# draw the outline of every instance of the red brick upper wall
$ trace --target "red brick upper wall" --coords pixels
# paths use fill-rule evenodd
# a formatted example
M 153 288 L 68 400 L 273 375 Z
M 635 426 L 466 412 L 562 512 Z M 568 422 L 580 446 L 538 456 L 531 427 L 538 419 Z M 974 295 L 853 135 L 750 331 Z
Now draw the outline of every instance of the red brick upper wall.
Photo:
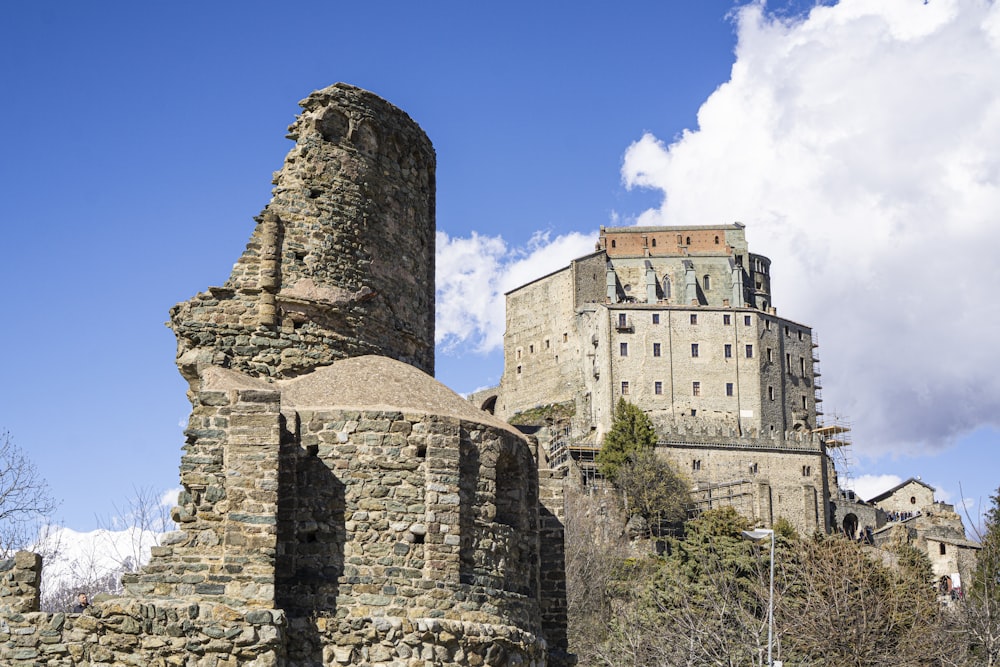
M 644 227 L 622 228 L 602 228 L 599 241 L 600 249 L 605 250 L 609 257 L 622 256 L 653 256 L 711 254 L 732 254 L 732 247 L 726 242 L 726 232 L 734 227 L 730 225 L 715 227 Z

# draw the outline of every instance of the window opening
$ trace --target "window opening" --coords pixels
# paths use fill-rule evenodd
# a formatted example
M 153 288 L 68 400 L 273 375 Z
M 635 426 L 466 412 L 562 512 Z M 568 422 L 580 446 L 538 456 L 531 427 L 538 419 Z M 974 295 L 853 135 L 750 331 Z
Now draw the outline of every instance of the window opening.
M 692 343 L 691 346 L 691 356 L 694 357 L 698 357 L 699 355 L 699 344 L 697 343 Z

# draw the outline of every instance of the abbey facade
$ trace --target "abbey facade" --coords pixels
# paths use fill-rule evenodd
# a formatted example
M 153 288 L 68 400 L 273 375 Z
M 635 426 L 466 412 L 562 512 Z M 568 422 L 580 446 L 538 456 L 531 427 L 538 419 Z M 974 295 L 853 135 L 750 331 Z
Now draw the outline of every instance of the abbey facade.
M 596 448 L 611 425 L 615 403 L 623 397 L 649 414 L 660 438 L 659 452 L 673 461 L 697 485 L 696 499 L 703 508 L 729 503 L 766 525 L 783 516 L 801 530 L 829 532 L 837 521 L 832 500 L 839 496 L 829 449 L 841 444 L 839 428 L 822 426 L 816 348 L 811 327 L 779 316 L 771 298 L 770 259 L 749 250 L 742 223 L 711 226 L 602 228 L 595 252 L 572 261 L 567 267 L 508 292 L 503 378 L 497 390 L 477 393 L 476 400 L 504 419 L 549 404 L 572 405 L 571 429 L 553 448 L 565 445 L 580 452 Z

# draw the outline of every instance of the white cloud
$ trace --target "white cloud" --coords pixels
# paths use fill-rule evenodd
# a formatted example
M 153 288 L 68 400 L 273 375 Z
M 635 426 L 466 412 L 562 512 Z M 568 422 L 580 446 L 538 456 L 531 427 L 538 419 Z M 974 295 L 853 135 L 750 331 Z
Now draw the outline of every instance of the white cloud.
M 867 474 L 852 479 L 840 480 L 841 484 L 845 487 L 854 490 L 857 495 L 862 499 L 866 501 L 900 484 L 903 480 L 899 476 L 890 474 L 873 475 Z
M 469 238 L 451 237 L 439 230 L 436 241 L 436 344 L 446 350 L 465 344 L 480 352 L 488 352 L 501 348 L 505 326 L 504 292 L 565 266 L 573 259 L 593 251 L 597 236 L 577 233 L 571 233 L 551 239 L 549 233 L 537 232 L 524 247 L 511 247 L 500 236 L 490 237 L 473 233 Z
M 979 426 L 1000 424 L 1000 378 L 994 333 L 1000 330 L 996 290 L 1000 282 L 1000 223 L 1000 66 L 1000 4 L 975 0 L 882 0 L 844 0 L 835 6 L 815 8 L 800 20 L 777 20 L 755 2 L 737 13 L 739 42 L 730 80 L 715 91 L 698 111 L 699 130 L 685 132 L 668 145 L 648 133 L 628 148 L 621 172 L 627 186 L 663 190 L 664 204 L 637 217 L 639 224 L 719 224 L 738 220 L 746 223 L 750 247 L 772 259 L 774 299 L 780 314 L 814 326 L 819 337 L 826 412 L 843 411 L 853 419 L 857 452 L 865 457 L 892 450 L 941 447 Z
M 168 509 L 171 509 L 178 504 L 178 496 L 183 491 L 183 487 L 176 487 L 164 491 L 159 500 L 160 506 Z

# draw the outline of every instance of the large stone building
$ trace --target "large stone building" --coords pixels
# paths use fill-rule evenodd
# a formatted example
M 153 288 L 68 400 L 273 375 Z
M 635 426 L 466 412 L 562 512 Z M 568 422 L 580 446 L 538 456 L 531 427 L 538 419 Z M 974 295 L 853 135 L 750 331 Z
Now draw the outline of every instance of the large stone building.
M 472 405 L 433 379 L 435 151 L 421 129 L 405 113 L 368 92 L 339 83 L 309 96 L 289 133 L 296 143 L 275 180 L 274 193 L 228 281 L 172 308 L 170 325 L 178 338 L 177 361 L 193 403 L 179 473 L 183 489 L 173 515 L 181 530 L 168 535 L 139 574 L 126 575 L 124 597 L 96 603 L 84 614 L 48 614 L 38 611 L 40 560 L 35 553 L 0 562 L 0 663 L 7 665 L 186 665 L 193 667 L 360 665 L 394 667 L 568 664 L 559 490 L 537 472 L 535 445 L 506 423 Z
M 595 253 L 574 260 L 566 267 L 506 294 L 505 367 L 499 388 L 477 394 L 475 399 L 504 419 L 550 404 L 570 405 L 573 418 L 568 441 L 580 450 L 597 446 L 611 424 L 615 403 L 622 397 L 644 409 L 658 430 L 661 452 L 690 476 L 697 486 L 696 499 L 702 507 L 731 503 L 768 526 L 781 515 L 805 531 L 830 531 L 835 520 L 829 500 L 839 495 L 828 448 L 841 444 L 838 427 L 823 428 L 818 422 L 820 400 L 815 342 L 810 326 L 779 316 L 771 297 L 770 259 L 750 251 L 742 223 L 713 226 L 602 228 Z

